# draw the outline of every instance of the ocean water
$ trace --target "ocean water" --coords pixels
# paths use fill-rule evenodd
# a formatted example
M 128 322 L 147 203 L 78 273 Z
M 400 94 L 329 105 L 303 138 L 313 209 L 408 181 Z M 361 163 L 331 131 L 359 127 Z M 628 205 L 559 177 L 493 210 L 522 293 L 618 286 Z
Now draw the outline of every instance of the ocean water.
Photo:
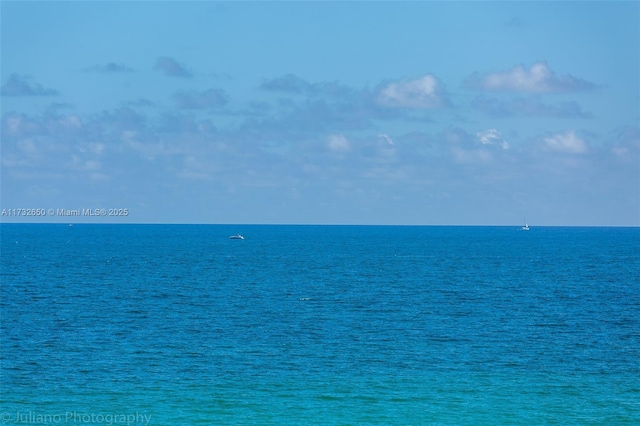
M 1 224 L 0 424 L 190 425 L 283 424 L 351 425 L 640 424 L 640 228 L 534 228 L 527 233 L 515 227 L 459 227 L 200 225 L 107 225 Z M 246 240 L 229 240 L 229 234 L 244 233 Z

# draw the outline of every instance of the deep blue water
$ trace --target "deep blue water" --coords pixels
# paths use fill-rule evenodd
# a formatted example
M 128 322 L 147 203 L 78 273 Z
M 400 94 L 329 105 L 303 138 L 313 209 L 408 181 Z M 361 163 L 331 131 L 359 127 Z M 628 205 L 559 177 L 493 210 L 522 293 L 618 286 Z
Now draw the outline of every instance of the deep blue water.
M 1 224 L 0 423 L 7 424 L 308 424 L 523 424 L 638 424 L 640 420 L 640 228 L 533 228 L 528 233 L 513 227 L 103 225 Z M 229 234 L 244 233 L 246 240 L 229 240 Z

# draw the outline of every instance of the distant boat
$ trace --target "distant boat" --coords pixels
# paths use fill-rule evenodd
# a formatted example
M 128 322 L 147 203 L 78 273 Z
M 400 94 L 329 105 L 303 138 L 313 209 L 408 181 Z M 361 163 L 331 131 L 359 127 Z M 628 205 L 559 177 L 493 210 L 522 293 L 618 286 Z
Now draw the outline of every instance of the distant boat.
M 525 225 L 520 229 L 524 231 L 529 231 L 530 229 L 527 223 L 526 224 L 526 219 L 525 221 Z
M 228 238 L 232 239 L 237 239 L 242 240 L 246 239 L 240 234 L 235 234 L 237 235 L 233 235 Z

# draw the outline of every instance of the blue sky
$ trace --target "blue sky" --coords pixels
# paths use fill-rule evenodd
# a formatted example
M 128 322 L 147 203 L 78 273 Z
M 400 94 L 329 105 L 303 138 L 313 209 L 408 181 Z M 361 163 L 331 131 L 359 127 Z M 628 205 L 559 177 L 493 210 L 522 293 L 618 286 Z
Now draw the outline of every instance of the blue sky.
M 520 225 L 526 218 L 530 225 L 640 226 L 640 2 L 20 2 L 4 1 L 1 5 L 1 209 L 128 209 L 128 217 L 80 217 L 73 221 L 160 223 L 279 223 L 465 225 Z M 29 221 L 68 222 L 69 218 L 50 216 Z M 4 214 L 3 222 L 26 220 Z

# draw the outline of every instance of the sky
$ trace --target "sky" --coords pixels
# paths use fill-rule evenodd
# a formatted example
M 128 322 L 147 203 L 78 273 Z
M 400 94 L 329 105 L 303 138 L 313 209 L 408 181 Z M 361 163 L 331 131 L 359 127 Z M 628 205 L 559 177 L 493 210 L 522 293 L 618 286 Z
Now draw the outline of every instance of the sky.
M 467 225 L 552 226 L 640 226 L 640 2 L 419 2 L 308 2 L 1 1 L 0 6 L 1 222 Z M 61 210 L 82 210 L 80 217 L 63 217 Z

